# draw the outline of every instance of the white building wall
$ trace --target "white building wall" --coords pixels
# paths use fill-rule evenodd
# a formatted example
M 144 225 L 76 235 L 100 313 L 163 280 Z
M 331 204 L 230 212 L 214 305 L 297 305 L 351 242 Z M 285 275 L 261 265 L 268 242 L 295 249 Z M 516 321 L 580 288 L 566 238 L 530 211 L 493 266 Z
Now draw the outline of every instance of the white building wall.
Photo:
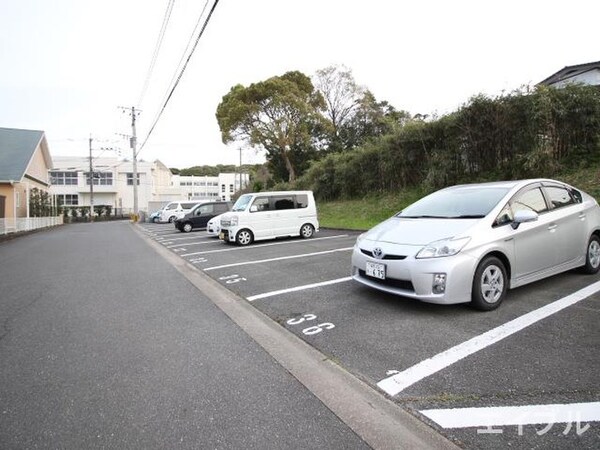
M 249 175 L 246 173 L 241 174 L 237 173 L 221 173 L 218 178 L 219 184 L 219 199 L 226 201 L 230 201 L 232 196 L 241 189 L 245 188 L 249 182 Z
M 249 174 L 223 173 L 216 177 L 202 176 L 183 176 L 175 175 L 161 162 L 157 160 L 152 162 L 138 161 L 137 168 L 139 177 L 138 194 L 138 209 L 146 212 L 156 209 L 156 205 L 164 204 L 176 200 L 221 200 L 230 201 L 235 193 L 249 184 Z M 126 212 L 133 210 L 133 184 L 128 184 L 128 175 L 133 173 L 132 162 L 115 158 L 95 158 L 93 162 L 94 172 L 112 172 L 112 185 L 94 185 L 94 205 L 109 205 L 116 209 L 122 209 Z M 62 195 L 78 195 L 78 206 L 90 206 L 90 187 L 86 182 L 86 174 L 89 170 L 89 157 L 62 157 L 53 157 L 54 167 L 51 172 L 77 172 L 77 185 L 52 185 L 50 189 L 51 194 Z M 129 177 L 129 182 L 133 182 L 133 178 Z
M 118 193 L 117 200 L 123 209 L 133 209 L 134 201 L 134 194 L 133 177 L 130 178 L 130 184 L 128 184 L 128 174 L 133 174 L 133 165 L 131 161 L 124 161 L 117 167 L 116 180 L 117 191 Z M 153 185 L 151 172 L 153 163 L 144 161 L 137 161 L 137 169 L 139 181 L 138 188 L 138 208 L 142 211 L 147 211 L 147 207 L 148 203 L 152 198 Z
M 246 187 L 249 182 L 249 175 L 245 173 L 241 175 L 238 173 L 222 173 L 217 176 L 189 176 L 173 175 L 173 184 L 178 185 L 181 189 L 182 196 L 187 200 L 219 200 L 230 201 L 233 195 L 240 190 L 240 179 L 242 188 Z
M 179 186 L 173 186 L 173 180 L 174 176 L 168 167 L 158 160 L 156 160 L 152 170 L 152 180 L 154 189 L 153 192 L 152 207 L 149 207 L 149 211 L 154 209 L 156 204 L 165 204 L 171 201 L 180 199 L 181 193 Z
M 189 176 L 173 175 L 173 185 L 179 187 L 182 198 L 189 200 L 214 200 L 219 198 L 218 189 L 218 177 L 204 176 Z

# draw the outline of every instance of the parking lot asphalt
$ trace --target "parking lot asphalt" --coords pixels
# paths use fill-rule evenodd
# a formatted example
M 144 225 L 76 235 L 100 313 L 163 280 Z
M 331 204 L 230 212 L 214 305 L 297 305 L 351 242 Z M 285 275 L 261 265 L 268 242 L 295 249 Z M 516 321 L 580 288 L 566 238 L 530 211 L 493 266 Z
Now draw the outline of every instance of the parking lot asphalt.
M 237 295 L 363 381 L 458 444 L 467 448 L 505 448 L 510 445 L 522 448 L 598 448 L 600 444 L 600 389 L 597 375 L 600 371 L 600 275 L 591 276 L 572 271 L 513 290 L 499 309 L 484 313 L 473 310 L 467 305 L 432 305 L 379 292 L 354 283 L 349 279 L 351 250 L 359 233 L 339 230 L 322 230 L 312 239 L 293 238 L 255 243 L 247 248 L 223 243 L 201 231 L 185 234 L 177 231 L 170 225 L 142 224 L 138 227 L 148 237 Z M 455 416 L 473 419 L 453 422 Z
M 134 233 L 127 221 L 67 225 L 0 244 L 0 433 L 0 449 L 222 449 L 309 448 L 366 449 L 370 446 L 231 320 L 218 307 Z

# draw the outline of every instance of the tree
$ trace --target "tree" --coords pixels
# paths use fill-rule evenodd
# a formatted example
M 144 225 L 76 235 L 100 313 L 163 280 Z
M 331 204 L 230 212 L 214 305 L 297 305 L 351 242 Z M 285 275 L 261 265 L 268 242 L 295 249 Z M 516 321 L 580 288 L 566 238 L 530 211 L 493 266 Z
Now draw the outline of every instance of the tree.
M 357 85 L 353 77 L 351 70 L 344 66 L 331 66 L 324 69 L 318 70 L 315 75 L 315 86 L 323 95 L 326 105 L 326 115 L 331 122 L 331 141 L 330 145 L 334 151 L 339 150 L 342 143 L 340 137 L 340 131 L 345 124 L 351 119 L 358 108 L 365 93 L 365 89 Z
M 346 149 L 356 148 L 371 139 L 395 132 L 401 126 L 410 120 L 411 116 L 408 112 L 396 109 L 386 101 L 382 101 L 378 102 L 373 94 L 367 90 L 364 93 L 352 115 L 339 129 L 339 138 Z
M 325 126 L 325 120 L 320 111 L 326 107 L 321 94 L 315 90 L 310 78 L 298 71 L 293 71 L 248 86 L 236 85 L 223 98 L 217 109 L 216 115 L 224 143 L 240 140 L 265 150 L 267 154 L 267 160 L 281 162 L 287 171 L 288 181 L 292 182 L 296 179 L 298 161 L 305 161 L 310 150 L 316 150 L 321 144 L 320 136 Z

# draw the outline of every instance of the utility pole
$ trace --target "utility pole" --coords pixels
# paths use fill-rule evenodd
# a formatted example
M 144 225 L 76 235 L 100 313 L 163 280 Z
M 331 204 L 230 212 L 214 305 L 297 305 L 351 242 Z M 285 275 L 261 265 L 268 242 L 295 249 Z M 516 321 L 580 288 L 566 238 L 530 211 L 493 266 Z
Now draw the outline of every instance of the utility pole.
M 137 160 L 137 148 L 136 125 L 136 117 L 140 112 L 140 110 L 136 110 L 136 108 L 132 106 L 130 110 L 132 132 L 132 136 L 129 137 L 130 141 L 130 146 L 132 150 L 133 160 L 132 158 L 133 194 L 133 203 L 134 215 L 137 216 L 139 212 L 138 205 L 138 183 Z M 127 112 L 130 108 L 119 107 L 123 112 Z
M 240 165 L 239 174 L 240 178 L 239 183 L 239 190 L 241 193 L 242 187 L 242 147 L 239 147 L 239 167 Z
M 131 110 L 132 124 L 132 135 L 130 143 L 132 149 L 133 155 L 132 165 L 133 167 L 133 199 L 134 213 L 137 218 L 138 214 L 138 184 L 137 161 L 137 148 L 136 125 L 136 112 L 135 107 L 132 106 Z
M 90 193 L 90 222 L 93 222 L 94 207 L 93 188 L 94 175 L 93 170 L 92 146 L 92 136 L 90 133 L 89 142 L 89 171 Z

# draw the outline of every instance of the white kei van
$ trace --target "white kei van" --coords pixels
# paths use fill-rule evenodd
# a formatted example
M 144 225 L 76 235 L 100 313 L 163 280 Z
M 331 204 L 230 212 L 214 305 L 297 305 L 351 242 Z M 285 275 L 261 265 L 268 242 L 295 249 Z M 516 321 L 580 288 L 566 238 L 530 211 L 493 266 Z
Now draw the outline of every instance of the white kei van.
M 189 213 L 193 207 L 204 202 L 200 201 L 173 201 L 166 205 L 161 212 L 159 222 L 163 223 L 167 222 L 172 223 L 177 219 L 185 216 L 185 214 Z
M 300 236 L 304 238 L 311 238 L 319 229 L 316 205 L 312 191 L 283 191 L 281 192 L 265 192 L 244 194 L 235 203 L 231 211 L 221 216 L 221 230 L 218 238 L 227 242 L 233 242 L 243 246 L 259 240 L 291 236 Z

